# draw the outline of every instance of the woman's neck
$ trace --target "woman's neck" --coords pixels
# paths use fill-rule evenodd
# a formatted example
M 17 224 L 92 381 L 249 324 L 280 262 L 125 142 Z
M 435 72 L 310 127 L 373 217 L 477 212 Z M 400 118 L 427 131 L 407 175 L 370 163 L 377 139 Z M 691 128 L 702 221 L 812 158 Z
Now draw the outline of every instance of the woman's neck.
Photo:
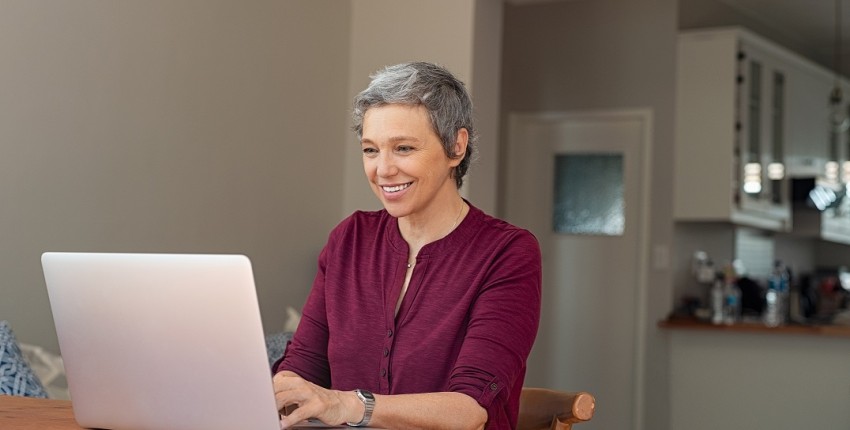
M 417 251 L 424 245 L 441 239 L 449 234 L 460 224 L 468 210 L 468 206 L 458 193 L 442 205 L 442 208 L 429 215 L 412 217 L 404 217 L 399 219 L 399 229 L 402 236 L 411 248 L 412 251 Z

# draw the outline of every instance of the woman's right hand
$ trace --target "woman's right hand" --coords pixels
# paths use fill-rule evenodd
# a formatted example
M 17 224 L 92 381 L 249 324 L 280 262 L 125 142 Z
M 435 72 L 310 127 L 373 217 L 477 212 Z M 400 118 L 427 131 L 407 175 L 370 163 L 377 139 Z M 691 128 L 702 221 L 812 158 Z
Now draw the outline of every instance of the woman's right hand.
M 298 407 L 280 419 L 282 428 L 290 427 L 309 418 L 315 418 L 329 425 L 341 425 L 347 422 L 359 422 L 366 409 L 353 392 L 345 392 L 327 389 L 307 381 L 291 371 L 281 371 L 274 376 L 273 383 L 277 408 L 283 413 L 293 405 Z

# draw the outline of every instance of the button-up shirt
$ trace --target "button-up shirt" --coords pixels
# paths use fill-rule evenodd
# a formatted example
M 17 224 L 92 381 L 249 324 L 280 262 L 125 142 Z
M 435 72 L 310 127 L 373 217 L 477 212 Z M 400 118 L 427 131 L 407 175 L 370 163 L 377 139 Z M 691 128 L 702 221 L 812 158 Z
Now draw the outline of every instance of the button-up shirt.
M 383 211 L 354 213 L 334 229 L 319 257 L 318 272 L 303 311 L 301 322 L 276 371 L 289 370 L 318 385 L 340 390 L 365 389 L 382 394 L 424 393 L 452 391 L 469 395 L 488 411 L 487 429 L 508 429 L 516 426 L 520 394 L 526 369 L 526 362 L 538 329 L 541 295 L 541 258 L 538 242 L 531 233 L 490 216 L 470 204 L 470 212 L 455 230 L 445 237 L 422 247 L 417 256 L 407 291 L 396 314 L 396 307 L 406 275 L 409 247 L 399 232 L 397 219 Z

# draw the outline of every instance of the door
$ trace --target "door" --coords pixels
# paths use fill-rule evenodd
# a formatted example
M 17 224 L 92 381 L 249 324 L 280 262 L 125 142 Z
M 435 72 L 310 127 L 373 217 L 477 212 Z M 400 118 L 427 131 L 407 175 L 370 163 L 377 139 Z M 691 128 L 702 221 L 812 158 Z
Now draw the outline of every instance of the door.
M 641 379 L 643 336 L 645 324 L 644 308 L 648 219 L 647 186 L 651 113 L 642 111 L 532 114 L 511 115 L 504 214 L 510 222 L 529 229 L 538 237 L 544 255 L 543 306 L 540 332 L 530 359 L 526 385 L 547 387 L 570 391 L 589 391 L 597 398 L 597 416 L 582 429 L 640 429 L 642 384 Z

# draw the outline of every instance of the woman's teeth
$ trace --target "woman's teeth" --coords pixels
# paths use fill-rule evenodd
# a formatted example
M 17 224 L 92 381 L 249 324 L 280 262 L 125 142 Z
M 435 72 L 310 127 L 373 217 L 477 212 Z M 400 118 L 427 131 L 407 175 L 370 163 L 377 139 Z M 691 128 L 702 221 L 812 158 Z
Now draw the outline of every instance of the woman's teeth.
M 412 183 L 408 183 L 404 184 L 395 186 L 382 186 L 382 189 L 386 192 L 392 193 L 400 191 L 410 186 L 411 184 Z

